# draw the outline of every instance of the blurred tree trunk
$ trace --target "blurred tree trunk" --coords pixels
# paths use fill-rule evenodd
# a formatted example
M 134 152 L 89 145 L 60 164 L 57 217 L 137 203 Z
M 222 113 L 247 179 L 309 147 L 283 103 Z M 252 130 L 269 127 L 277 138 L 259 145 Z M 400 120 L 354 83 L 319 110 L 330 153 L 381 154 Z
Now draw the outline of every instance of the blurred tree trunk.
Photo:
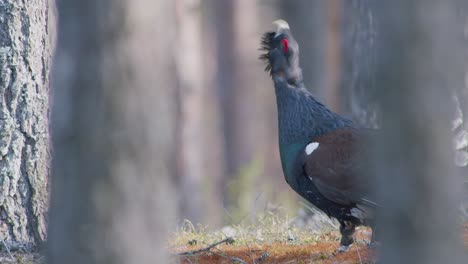
M 44 241 L 46 237 L 46 215 L 48 204 L 49 147 L 48 126 L 49 69 L 52 50 L 53 20 L 51 16 L 52 5 L 47 0 L 27 1 L 8 0 L 0 2 L 0 63 L 1 67 L 0 80 L 0 240 L 5 241 L 11 249 L 23 246 L 29 247 Z
M 322 101 L 326 101 L 327 89 L 327 63 L 328 49 L 327 45 L 329 32 L 329 25 L 326 23 L 329 18 L 329 1 L 293 0 L 295 1 L 281 1 L 279 6 L 280 12 L 280 16 L 288 22 L 298 43 L 300 43 L 300 59 L 303 72 L 303 76 L 306 87 L 311 91 Z M 334 0 L 331 2 L 337 2 Z
M 460 13 L 463 24 L 464 37 L 465 61 L 464 67 L 465 69 L 465 81 L 464 85 L 460 87 L 455 95 L 457 99 L 459 108 L 457 112 L 458 116 L 454 123 L 455 134 L 456 160 L 457 165 L 462 166 L 460 169 L 460 173 L 463 177 L 464 184 L 464 188 L 462 209 L 466 220 L 468 220 L 468 2 L 465 1 L 460 9 Z
M 341 35 L 342 1 L 338 0 L 320 1 L 297 0 L 293 1 L 280 1 L 280 14 L 290 25 L 301 49 L 300 58 L 303 71 L 305 85 L 318 98 L 329 106 L 335 111 L 341 112 L 342 106 L 342 100 L 339 90 L 341 71 Z
M 220 224 L 222 208 L 222 193 L 220 183 L 221 177 L 224 173 L 223 138 L 220 126 L 220 119 L 221 113 L 216 88 L 213 81 L 214 71 L 213 62 L 215 58 L 214 28 L 213 23 L 206 18 L 210 8 L 206 1 L 194 0 L 177 0 L 177 25 L 178 29 L 177 48 L 178 95 L 179 101 L 177 153 L 178 158 L 177 187 L 180 193 L 180 216 L 196 223 L 202 222 L 211 226 Z M 193 190 L 204 190 L 194 192 Z
M 342 37 L 343 59 L 342 61 L 341 92 L 346 99 L 344 102 L 345 112 L 350 112 L 353 116 L 361 125 L 369 127 L 377 127 L 379 118 L 377 109 L 375 105 L 376 87 L 376 57 L 379 50 L 377 38 L 380 37 L 376 31 L 380 15 L 376 14 L 375 5 L 371 0 L 352 0 L 343 2 Z
M 379 56 L 377 66 L 376 85 L 378 92 L 377 99 L 382 107 L 382 134 L 374 141 L 382 147 L 375 150 L 375 166 L 374 173 L 380 177 L 377 192 L 382 200 L 382 208 L 378 218 L 381 229 L 377 228 L 377 234 L 382 236 L 383 248 L 381 253 L 382 263 L 465 263 L 462 257 L 463 248 L 460 235 L 461 227 L 457 224 L 460 186 L 460 182 L 453 163 L 451 125 L 450 121 L 453 116 L 453 102 L 450 97 L 455 89 L 463 83 L 463 67 L 460 22 L 457 15 L 456 1 L 406 1 L 379 2 L 376 6 L 381 18 L 378 28 L 380 45 Z
M 247 71 L 248 67 L 243 67 L 243 64 L 251 63 L 257 59 L 254 53 L 249 53 L 250 49 L 247 45 L 256 44 L 253 32 L 255 25 L 256 10 L 254 1 L 236 1 L 222 0 L 216 2 L 217 45 L 218 65 L 218 88 L 220 93 L 224 116 L 224 131 L 226 139 L 226 154 L 228 174 L 233 175 L 237 173 L 239 168 L 248 164 L 253 158 L 256 132 L 255 131 L 256 110 L 255 101 L 255 78 L 252 73 Z M 240 17 L 242 12 L 242 20 Z
M 462 23 L 462 29 L 464 33 L 464 47 L 465 51 L 464 62 L 465 73 L 464 84 L 457 87 L 454 96 L 455 104 L 457 107 L 456 117 L 454 123 L 455 140 L 456 156 L 456 161 L 457 165 L 467 167 L 468 165 L 468 3 L 465 2 L 459 9 L 460 14 Z M 466 178 L 468 182 L 468 174 L 466 174 Z
M 180 201 L 181 208 L 180 215 L 197 223 L 201 221 L 202 217 L 205 213 L 202 196 L 202 192 L 191 190 L 201 190 L 204 176 L 203 159 L 204 148 L 202 135 L 203 129 L 203 94 L 205 86 L 203 78 L 202 55 L 201 40 L 202 42 L 200 0 L 176 0 L 178 36 L 177 41 L 177 74 L 179 85 L 178 89 L 179 107 L 180 107 L 177 132 L 178 132 L 177 154 L 179 163 L 178 166 L 177 180 L 178 188 L 181 194 Z
M 326 40 L 325 45 L 326 49 L 325 72 L 326 79 L 325 80 L 325 102 L 334 112 L 343 113 L 343 99 L 340 90 L 341 75 L 342 53 L 341 43 L 342 31 L 343 1 L 339 0 L 328 0 L 326 7 Z
M 271 144 L 265 136 L 266 132 L 267 122 L 263 111 L 265 102 L 264 97 L 272 91 L 259 89 L 262 74 L 258 48 L 260 35 L 256 27 L 258 23 L 257 2 L 248 0 L 231 1 L 227 0 L 213 1 L 215 8 L 214 20 L 216 25 L 217 82 L 223 114 L 223 130 L 225 137 L 226 176 L 221 186 L 226 186 L 232 191 L 230 200 L 241 199 L 234 202 L 252 206 L 256 196 L 258 195 L 256 182 L 264 169 L 264 162 L 267 145 Z M 236 176 L 238 186 L 234 188 L 228 183 Z M 241 189 L 243 193 L 239 196 Z
M 223 115 L 221 103 L 218 94 L 219 90 L 217 85 L 216 72 L 216 64 L 217 57 L 216 52 L 216 26 L 213 22 L 212 11 L 213 7 L 209 1 L 201 1 L 201 11 L 203 14 L 201 21 L 202 27 L 202 62 L 200 66 L 204 69 L 205 87 L 203 94 L 203 103 L 204 107 L 203 118 L 203 155 L 204 185 L 202 190 L 205 190 L 205 207 L 207 211 L 205 217 L 209 219 L 207 223 L 216 225 L 222 223 L 223 207 L 223 200 L 225 193 L 223 187 L 223 177 L 226 171 L 225 146 L 222 123 L 222 119 Z
M 52 125 L 54 150 L 52 192 L 49 237 L 49 263 L 156 263 L 167 263 L 164 247 L 168 227 L 173 219 L 175 203 L 170 181 L 174 169 L 175 137 L 175 96 L 174 71 L 175 7 L 172 1 L 131 0 L 113 1 L 76 0 L 58 2 L 59 22 L 58 43 L 53 75 L 54 79 L 54 101 L 52 115 Z

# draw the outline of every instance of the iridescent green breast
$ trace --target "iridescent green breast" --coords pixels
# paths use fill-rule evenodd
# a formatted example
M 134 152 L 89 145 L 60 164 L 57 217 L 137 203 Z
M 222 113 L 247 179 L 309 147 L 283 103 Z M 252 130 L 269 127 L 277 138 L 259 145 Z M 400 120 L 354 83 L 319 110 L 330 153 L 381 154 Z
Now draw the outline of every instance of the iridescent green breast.
M 301 164 L 299 164 L 298 158 L 299 152 L 303 151 L 308 142 L 303 142 L 305 143 L 280 144 L 280 154 L 282 166 L 285 178 L 289 185 L 291 185 L 295 190 L 297 180 L 294 178 L 299 176 L 297 174 Z

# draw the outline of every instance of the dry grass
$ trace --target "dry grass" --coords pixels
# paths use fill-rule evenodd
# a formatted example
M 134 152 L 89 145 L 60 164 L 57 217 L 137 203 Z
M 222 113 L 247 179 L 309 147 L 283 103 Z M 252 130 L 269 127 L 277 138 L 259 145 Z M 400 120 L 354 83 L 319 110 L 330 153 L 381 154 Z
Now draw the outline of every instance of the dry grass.
M 174 239 L 170 244 L 169 250 L 174 256 L 174 263 L 190 264 L 219 263 L 265 264 L 270 263 L 348 263 L 376 263 L 377 259 L 376 252 L 366 246 L 371 232 L 370 228 L 359 227 L 355 236 L 356 242 L 347 253 L 336 253 L 339 243 L 340 233 L 336 230 L 324 230 L 319 233 L 312 233 L 305 228 L 299 229 L 291 225 L 288 217 L 275 214 L 265 214 L 252 224 L 241 224 L 224 228 L 218 231 L 208 232 L 207 227 L 201 226 L 194 227 L 188 220 L 174 235 Z M 196 254 L 178 256 L 178 253 L 201 249 L 213 243 L 232 236 L 234 243 L 220 245 Z M 468 223 L 465 223 L 463 237 L 468 250 Z
M 175 255 L 180 253 L 204 248 L 211 244 L 229 237 L 235 239 L 233 244 L 223 244 L 197 254 L 175 257 L 175 263 L 258 263 L 373 263 L 375 259 L 375 253 L 367 248 L 367 243 L 370 233 L 369 228 L 359 228 L 356 236 L 357 242 L 347 253 L 339 254 L 335 252 L 339 245 L 340 233 L 335 229 L 325 229 L 315 233 L 305 228 L 298 228 L 292 225 L 288 216 L 277 211 L 275 212 L 265 212 L 252 222 L 242 223 L 226 227 L 214 232 L 209 232 L 207 226 L 195 226 L 187 220 L 175 234 L 170 244 L 170 251 Z
M 0 252 L 0 263 L 3 264 L 46 264 L 45 257 L 37 253 L 12 252 L 11 255 L 9 253 L 5 252 Z
M 186 245 L 206 245 L 223 239 L 227 237 L 234 237 L 237 245 L 242 245 L 247 246 L 252 244 L 269 243 L 309 244 L 324 240 L 322 239 L 337 241 L 337 232 L 329 228 L 325 229 L 320 232 L 312 232 L 306 228 L 298 228 L 291 224 L 291 219 L 285 214 L 277 212 L 272 212 L 268 211 L 261 214 L 253 221 L 242 221 L 238 224 L 234 224 L 213 232 L 210 232 L 207 226 L 199 225 L 195 226 L 190 221 L 186 220 L 179 229 L 173 235 L 174 240 L 170 241 L 170 247 L 176 247 Z
M 275 242 L 249 243 L 245 244 L 235 242 L 229 245 L 224 244 L 205 252 L 189 256 L 181 256 L 177 262 L 186 264 L 197 263 L 273 263 L 371 263 L 375 263 L 375 255 L 373 250 L 368 249 L 366 244 L 362 239 L 367 237 L 369 230 L 361 227 L 357 234 L 358 242 L 350 248 L 349 252 L 336 254 L 336 250 L 339 245 L 337 232 L 325 233 L 316 238 L 316 241 L 307 243 L 297 242 Z M 198 244 L 175 247 L 171 248 L 172 253 L 178 253 L 195 249 L 203 248 L 203 246 Z

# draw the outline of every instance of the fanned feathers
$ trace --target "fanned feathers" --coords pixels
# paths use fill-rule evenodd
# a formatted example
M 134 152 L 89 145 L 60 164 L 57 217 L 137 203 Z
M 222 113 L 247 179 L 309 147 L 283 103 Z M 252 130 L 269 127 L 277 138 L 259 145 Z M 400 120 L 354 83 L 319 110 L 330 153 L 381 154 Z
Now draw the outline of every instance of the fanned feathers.
M 270 60 L 269 53 L 272 47 L 273 40 L 275 35 L 275 32 L 267 32 L 262 36 L 261 41 L 261 46 L 260 50 L 266 52 L 259 56 L 259 59 L 265 62 L 266 65 L 265 70 L 266 72 L 270 72 L 270 76 L 272 67 Z

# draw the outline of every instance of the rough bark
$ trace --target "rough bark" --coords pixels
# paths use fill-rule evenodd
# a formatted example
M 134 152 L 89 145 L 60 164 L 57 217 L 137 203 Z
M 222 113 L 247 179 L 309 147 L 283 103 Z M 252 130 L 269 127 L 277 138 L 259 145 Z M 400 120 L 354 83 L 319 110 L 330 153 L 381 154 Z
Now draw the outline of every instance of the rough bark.
M 0 2 L 0 63 L 1 67 L 0 76 L 0 240 L 4 240 L 12 248 L 19 246 L 31 247 L 45 240 L 46 236 L 46 215 L 48 204 L 49 142 L 48 135 L 49 72 L 51 53 L 51 24 L 49 0 L 22 1 L 10 0 Z
M 54 68 L 52 124 L 54 155 L 52 171 L 52 193 L 49 236 L 49 263 L 168 263 L 163 246 L 169 225 L 173 219 L 175 206 L 171 180 L 174 162 L 175 128 L 175 98 L 174 67 L 175 9 L 173 1 L 136 0 L 106 1 L 77 0 L 58 2 L 59 26 L 57 49 Z
M 382 17 L 377 31 L 381 34 L 379 48 L 376 76 L 378 94 L 377 98 L 382 108 L 382 133 L 374 142 L 381 148 L 376 149 L 373 158 L 375 168 L 373 172 L 379 179 L 377 192 L 381 200 L 382 208 L 378 215 L 377 235 L 382 239 L 383 245 L 381 254 L 382 263 L 464 263 L 463 254 L 463 244 L 461 240 L 458 210 L 461 181 L 453 163 L 453 156 L 451 122 L 454 110 L 451 96 L 456 88 L 463 84 L 463 69 L 460 22 L 457 15 L 455 1 L 444 1 L 428 0 L 408 1 L 376 2 L 378 13 Z

